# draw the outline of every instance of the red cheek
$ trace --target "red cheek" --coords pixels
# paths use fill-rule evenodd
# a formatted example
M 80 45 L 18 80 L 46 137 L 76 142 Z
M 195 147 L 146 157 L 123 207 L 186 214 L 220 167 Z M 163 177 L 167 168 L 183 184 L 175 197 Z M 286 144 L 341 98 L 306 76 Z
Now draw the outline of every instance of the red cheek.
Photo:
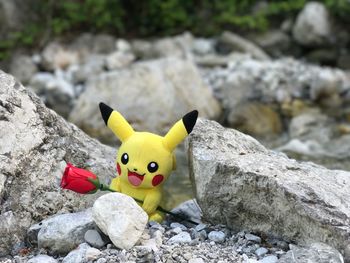
M 120 176 L 121 173 L 121 168 L 118 162 L 117 165 L 117 171 Z
M 155 186 L 159 185 L 164 179 L 164 176 L 159 174 L 159 175 L 154 176 L 152 180 L 152 185 Z

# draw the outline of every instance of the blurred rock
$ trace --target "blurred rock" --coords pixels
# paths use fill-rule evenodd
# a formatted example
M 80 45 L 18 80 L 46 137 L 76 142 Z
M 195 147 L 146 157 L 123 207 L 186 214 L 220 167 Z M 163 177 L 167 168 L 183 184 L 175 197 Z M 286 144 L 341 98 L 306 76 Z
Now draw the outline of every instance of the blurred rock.
M 130 197 L 126 195 L 118 193 L 110 193 L 104 195 L 96 200 L 93 207 L 93 217 L 95 222 L 102 232 L 109 236 L 109 237 L 115 246 L 121 249 L 129 249 L 133 247 L 140 238 L 145 228 L 148 221 L 148 216 L 138 204 Z
M 274 57 L 280 57 L 286 54 L 291 53 L 289 51 L 291 47 L 291 40 L 288 34 L 284 33 L 283 31 L 277 30 L 272 30 L 266 32 L 262 34 L 254 35 L 250 36 L 250 40 L 251 39 L 261 47 L 265 51 L 269 54 Z
M 101 144 L 90 138 L 75 126 L 65 122 L 63 118 L 47 108 L 44 105 L 36 95 L 22 86 L 12 77 L 0 71 L 0 114 L 1 118 L 0 125 L 0 137 L 7 139 L 1 141 L 0 154 L 0 180 L 5 179 L 2 195 L 7 197 L 0 203 L 0 210 L 3 211 L 0 216 L 0 256 L 9 254 L 13 245 L 19 241 L 23 241 L 28 228 L 35 223 L 57 213 L 65 213 L 81 210 L 90 205 L 101 194 L 87 195 L 82 198 L 73 192 L 60 190 L 59 183 L 67 161 L 79 167 L 88 169 L 99 175 L 101 181 L 107 183 L 114 175 L 115 167 L 114 162 L 115 150 Z
M 307 61 L 313 63 L 323 65 L 332 65 L 332 66 L 336 65 L 339 54 L 338 46 L 333 48 L 323 48 L 313 49 L 312 51 L 305 55 Z
M 306 247 L 299 247 L 291 244 L 291 249 L 286 254 L 282 256 L 278 262 L 282 263 L 299 262 L 306 262 L 329 263 L 343 263 L 344 261 L 343 256 L 334 248 L 323 243 L 313 243 Z
M 350 70 L 350 53 L 346 54 L 344 54 L 340 55 L 337 62 L 337 66 L 343 69 Z
M 47 71 L 53 71 L 56 69 L 65 69 L 69 67 L 70 65 L 79 63 L 79 55 L 77 51 L 72 50 L 57 42 L 52 42 L 46 46 L 42 52 L 42 61 L 41 61 L 43 68 Z
M 225 46 L 230 52 L 235 51 L 237 51 L 250 54 L 256 59 L 261 60 L 268 60 L 269 56 L 260 48 L 256 45 L 243 37 L 238 35 L 231 32 L 226 31 L 219 37 L 218 41 L 218 45 Z
M 193 45 L 192 50 L 195 54 L 200 55 L 204 55 L 215 52 L 214 51 L 214 45 L 213 40 L 201 38 L 197 38 L 193 40 Z
M 67 81 L 50 73 L 44 73 L 38 72 L 31 78 L 29 86 L 38 96 L 40 96 L 48 107 L 54 110 L 62 116 L 66 118 L 69 114 L 73 106 L 73 102 L 75 95 L 74 89 L 72 85 Z
M 122 113 L 125 118 L 131 123 L 135 130 L 143 130 L 160 133 L 164 133 L 179 119 L 186 113 L 194 109 L 198 110 L 201 116 L 205 116 L 209 118 L 217 118 L 220 114 L 221 110 L 219 104 L 213 96 L 208 88 L 203 82 L 194 64 L 190 62 L 174 58 L 163 59 L 136 63 L 126 69 L 105 73 L 90 79 L 86 86 L 86 90 L 81 95 L 78 99 L 74 108 L 70 115 L 69 119 L 74 123 L 83 128 L 87 133 L 108 143 L 112 143 L 118 141 L 110 130 L 105 126 L 98 109 L 98 103 L 102 101 Z
M 241 103 L 247 101 L 259 101 L 268 104 L 275 102 L 280 103 L 289 102 L 295 99 L 309 100 L 316 101 L 322 99 L 327 100 L 334 95 L 343 96 L 345 90 L 350 90 L 350 80 L 342 70 L 309 65 L 293 59 L 281 59 L 273 61 L 259 61 L 248 58 L 242 58 L 242 59 L 231 62 L 228 68 L 218 68 L 211 71 L 207 71 L 203 76 L 208 84 L 212 87 L 216 95 L 222 102 L 224 107 L 230 111 L 234 111 L 236 106 Z
M 234 229 L 249 229 L 254 232 L 263 233 L 298 242 L 322 241 L 341 250 L 348 244 L 349 238 L 347 234 L 349 230 L 348 223 L 350 216 L 350 196 L 348 190 L 350 183 L 350 172 L 329 170 L 311 163 L 300 163 L 281 154 L 268 150 L 253 138 L 233 130 L 227 129 L 212 121 L 199 119 L 190 137 L 189 144 L 190 172 L 198 203 L 202 209 L 204 218 L 214 224 L 223 224 Z M 327 235 L 332 237 L 327 239 Z
M 109 54 L 106 58 L 106 66 L 108 70 L 111 70 L 120 69 L 128 66 L 135 60 L 135 56 L 133 54 L 129 53 L 125 53 L 120 51 L 116 51 L 116 52 Z
M 255 103 L 253 102 L 240 105 L 230 112 L 227 118 L 228 123 L 230 127 L 234 127 L 243 132 L 254 136 L 261 137 L 269 137 L 277 135 L 282 132 L 282 125 L 279 114 L 271 107 L 260 103 Z
M 116 38 L 113 36 L 104 34 L 101 34 L 93 36 L 92 48 L 92 52 L 94 53 L 101 54 L 107 54 L 111 53 L 116 50 Z
M 12 61 L 10 67 L 10 73 L 18 79 L 21 83 L 26 84 L 30 81 L 31 77 L 36 73 L 37 73 L 38 69 L 37 67 L 30 56 L 23 55 L 13 56 Z
M 92 214 L 91 209 L 85 211 L 76 213 L 72 213 L 57 215 L 51 218 L 45 220 L 39 223 L 40 229 L 38 233 L 38 248 L 44 248 L 55 254 L 65 254 L 69 252 L 73 249 L 78 245 L 84 242 L 84 236 L 86 231 L 90 229 L 94 228 L 95 224 L 92 218 Z M 33 226 L 33 228 L 37 228 L 37 226 Z
M 152 59 L 156 58 L 169 57 L 186 58 L 188 57 L 192 47 L 194 39 L 191 33 L 185 32 L 185 33 L 172 37 L 161 38 L 151 42 L 142 40 L 135 40 L 131 42 L 132 47 L 132 51 L 138 58 L 145 59 Z
M 307 2 L 303 9 L 298 15 L 295 23 L 293 29 L 293 36 L 296 41 L 301 44 L 307 46 L 318 46 L 328 44 L 334 34 L 332 30 L 329 13 L 325 5 L 319 2 L 309 1 L 311 2 Z
M 75 66 L 69 68 L 68 71 L 70 71 L 72 75 L 72 81 L 74 84 L 83 83 L 90 77 L 93 77 L 103 72 L 105 64 L 106 56 L 104 55 L 94 54 L 89 55 L 91 56 L 86 57 L 86 59 L 79 65 L 73 65 Z

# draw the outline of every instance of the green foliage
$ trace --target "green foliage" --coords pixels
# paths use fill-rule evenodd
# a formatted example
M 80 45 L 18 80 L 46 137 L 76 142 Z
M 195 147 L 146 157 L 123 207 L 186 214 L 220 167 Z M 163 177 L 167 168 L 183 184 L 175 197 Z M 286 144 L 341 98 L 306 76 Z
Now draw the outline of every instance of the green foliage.
M 125 37 L 141 37 L 170 35 L 189 30 L 198 35 L 206 36 L 217 34 L 226 29 L 240 32 L 250 30 L 267 30 L 274 22 L 278 23 L 289 17 L 295 16 L 308 0 L 274 0 L 268 1 L 246 0 L 156 0 L 61 0 L 38 0 L 32 8 L 39 19 L 22 31 L 10 34 L 8 38 L 0 43 L 0 60 L 5 56 L 6 51 L 17 45 L 31 46 L 44 36 L 50 37 L 89 31 L 95 33 L 107 32 Z M 330 9 L 333 14 L 344 21 L 350 22 L 350 0 L 321 0 Z

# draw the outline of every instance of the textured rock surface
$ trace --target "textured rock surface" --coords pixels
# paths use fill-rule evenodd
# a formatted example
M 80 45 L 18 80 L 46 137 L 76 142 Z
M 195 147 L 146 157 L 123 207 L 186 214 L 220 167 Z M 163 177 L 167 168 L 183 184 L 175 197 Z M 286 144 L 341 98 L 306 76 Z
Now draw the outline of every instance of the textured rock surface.
M 67 253 L 74 249 L 78 245 L 84 242 L 84 235 L 87 230 L 94 228 L 95 224 L 92 218 L 92 214 L 91 209 L 82 212 L 57 215 L 49 219 L 47 219 L 39 223 L 40 227 L 41 227 L 38 233 L 38 247 L 47 249 L 51 252 L 57 254 L 62 254 Z
M 135 244 L 140 238 L 146 226 L 148 220 L 148 216 L 138 204 L 129 196 L 119 193 L 109 193 L 97 199 L 93 206 L 93 218 L 97 225 L 111 240 L 116 247 L 123 249 L 129 249 L 135 245 Z
M 194 64 L 190 62 L 174 58 L 168 58 L 146 62 L 136 63 L 128 69 L 121 70 L 102 74 L 89 80 L 85 92 L 81 94 L 70 116 L 71 121 L 81 127 L 88 133 L 105 141 L 110 143 L 116 141 L 115 136 L 106 128 L 99 111 L 95 106 L 102 101 L 121 112 L 136 130 L 145 130 L 155 132 L 165 132 L 179 119 L 188 111 L 195 109 L 199 111 L 201 115 L 210 118 L 216 118 L 220 113 L 220 108 L 218 103 L 211 93 L 209 88 L 204 84 Z
M 189 141 L 189 154 L 191 165 L 191 179 L 193 183 L 198 203 L 202 209 L 204 218 L 212 222 L 226 224 L 233 228 L 244 228 L 270 235 L 274 235 L 303 243 L 313 241 L 324 242 L 338 249 L 343 250 L 349 241 L 350 197 L 348 189 L 350 185 L 350 172 L 329 170 L 311 163 L 300 163 L 285 156 L 266 149 L 254 139 L 237 131 L 224 128 L 215 122 L 200 119 L 197 123 Z
M 57 263 L 58 261 L 52 257 L 51 257 L 47 255 L 39 255 L 37 256 L 36 256 L 30 259 L 27 263 Z
M 89 137 L 75 126 L 66 122 L 54 112 L 46 108 L 37 96 L 23 87 L 12 77 L 0 71 L 0 181 L 4 181 L 4 189 L 0 188 L 3 197 L 0 206 L 0 255 L 6 255 L 14 244 L 23 240 L 27 230 L 32 224 L 59 212 L 61 213 L 80 210 L 89 205 L 96 199 L 98 195 L 88 195 L 83 197 L 70 191 L 62 191 L 59 187 L 60 178 L 67 162 L 71 162 L 77 166 L 89 169 L 98 175 L 103 182 L 108 182 L 113 175 L 114 169 L 114 150 L 97 142 Z
M 291 244 L 291 250 L 281 257 L 279 261 L 280 263 L 301 262 L 306 262 L 329 263 L 343 263 L 344 260 L 341 254 L 335 249 L 325 244 L 321 243 L 314 243 L 306 247 L 299 247 Z

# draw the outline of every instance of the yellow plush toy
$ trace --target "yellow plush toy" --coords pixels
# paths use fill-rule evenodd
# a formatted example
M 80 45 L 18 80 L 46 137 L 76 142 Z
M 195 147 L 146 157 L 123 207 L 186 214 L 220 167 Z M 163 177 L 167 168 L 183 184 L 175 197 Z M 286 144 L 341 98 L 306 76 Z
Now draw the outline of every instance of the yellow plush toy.
M 162 186 L 170 174 L 176 167 L 176 159 L 173 151 L 179 143 L 181 143 L 192 130 L 196 122 L 198 115 L 196 110 L 188 113 L 172 127 L 164 137 L 148 132 L 136 132 L 120 113 L 111 108 L 104 103 L 100 103 L 99 105 L 102 116 L 106 124 L 122 142 L 117 155 L 116 163 L 118 175 L 112 181 L 110 188 L 117 191 L 128 195 L 136 199 L 143 201 L 142 207 L 149 216 L 149 220 L 160 222 L 163 220 L 164 214 L 157 209 L 162 198 Z

